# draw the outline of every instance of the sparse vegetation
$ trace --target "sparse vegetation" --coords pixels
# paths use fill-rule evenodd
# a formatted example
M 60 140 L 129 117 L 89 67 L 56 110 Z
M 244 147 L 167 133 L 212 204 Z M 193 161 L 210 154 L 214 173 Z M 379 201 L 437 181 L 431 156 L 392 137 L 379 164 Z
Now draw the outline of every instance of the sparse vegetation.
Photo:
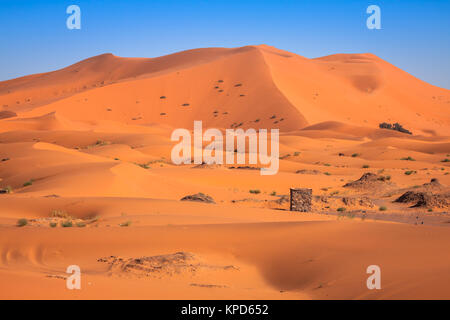
M 324 172 L 325 175 L 330 176 L 331 174 L 332 173 L 326 172 Z
M 28 220 L 23 218 L 21 220 L 20 218 L 17 222 L 17 226 L 19 227 L 23 227 L 27 225 L 28 224 Z
M 273 196 L 276 196 L 276 191 L 274 191 L 269 195 Z
M 442 160 L 440 161 L 444 163 L 450 162 L 450 159 L 447 158 Z
M 391 176 L 389 175 L 385 175 L 387 176 L 380 176 L 376 179 L 379 181 L 384 181 L 382 182 L 389 181 L 391 180 Z
M 97 140 L 95 145 L 100 146 L 104 146 L 109 144 L 109 142 L 101 140 Z
M 65 221 L 61 221 L 61 226 L 65 228 L 72 227 L 73 227 L 73 224 L 71 220 L 67 220 Z
M 146 163 L 142 164 L 136 163 L 136 165 L 140 166 L 140 167 L 145 169 L 149 169 L 152 168 L 148 165 L 151 163 Z
M 337 208 L 337 211 L 340 212 L 345 212 L 346 210 L 346 208 L 342 207 Z
M 366 164 L 367 165 L 363 165 L 362 168 L 366 169 L 370 167 L 370 166 Z
M 119 224 L 119 226 L 124 227 L 129 227 L 131 225 L 131 221 L 126 221 L 126 222 Z
M 52 228 L 53 228 L 57 227 L 57 223 L 55 222 L 50 222 L 49 226 Z
M 413 170 L 409 170 L 404 172 L 405 175 L 410 175 L 415 174 L 418 172 Z
M 411 134 L 413 133 L 404 128 L 403 127 L 403 126 L 398 123 L 391 124 L 389 123 L 384 122 L 379 124 L 379 128 L 384 129 L 392 130 L 397 131 L 402 133 Z
M 347 217 L 350 219 L 354 219 L 356 215 L 355 213 L 349 212 L 348 214 L 347 212 Z
M 379 211 L 386 211 L 387 209 L 387 207 L 385 206 L 380 206 L 379 209 Z
M 357 153 L 355 153 L 350 156 L 352 157 L 357 157 L 360 155 Z
M 301 152 L 294 152 L 294 156 L 299 156 Z
M 23 184 L 24 187 L 31 186 L 33 184 L 33 180 L 32 179 L 28 181 Z
M 79 222 L 75 225 L 78 227 L 83 228 L 81 227 L 86 227 L 86 224 L 83 222 Z
M 399 160 L 412 161 L 417 161 L 415 159 L 410 156 L 406 157 L 404 157 Z
M 253 189 L 248 191 L 252 194 L 258 194 L 262 192 L 258 189 Z

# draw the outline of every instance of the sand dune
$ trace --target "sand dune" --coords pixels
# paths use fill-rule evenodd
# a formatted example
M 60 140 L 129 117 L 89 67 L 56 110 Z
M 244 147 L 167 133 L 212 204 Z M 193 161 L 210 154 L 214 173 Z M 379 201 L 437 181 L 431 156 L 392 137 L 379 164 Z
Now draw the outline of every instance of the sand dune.
M 432 199 L 446 199 L 450 193 L 450 92 L 419 80 L 372 54 L 338 54 L 311 60 L 267 45 L 230 48 L 196 49 L 156 58 L 121 58 L 108 53 L 85 60 L 60 70 L 0 82 L 0 266 L 1 298 L 91 299 L 95 298 L 304 299 L 381 299 L 450 298 L 449 275 L 450 218 L 445 203 L 429 201 L 420 206 L 394 201 L 408 191 L 425 193 Z M 203 120 L 203 128 L 280 128 L 280 171 L 274 176 L 260 176 L 259 165 L 174 165 L 171 160 L 171 132 L 176 128 L 193 129 L 193 120 Z M 312 188 L 312 213 L 289 212 L 289 188 Z M 83 274 L 81 291 L 66 290 L 67 265 L 79 264 Z M 366 289 L 366 267 L 375 264 L 382 268 L 382 290 Z M 213 197 L 214 203 L 179 201 L 183 197 L 200 193 Z M 413 134 L 378 128 L 381 122 L 399 123 Z M 20 218 L 27 219 L 27 226 L 17 227 Z M 372 177 L 370 183 L 360 177 Z

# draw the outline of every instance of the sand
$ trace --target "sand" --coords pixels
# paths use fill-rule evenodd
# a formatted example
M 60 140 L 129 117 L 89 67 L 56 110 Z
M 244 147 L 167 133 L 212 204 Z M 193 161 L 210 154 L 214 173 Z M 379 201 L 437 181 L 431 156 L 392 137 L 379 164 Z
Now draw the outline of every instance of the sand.
M 340 54 L 314 59 L 309 59 L 265 45 L 229 49 L 223 48 L 197 49 L 157 58 L 123 58 L 108 54 L 90 58 L 61 70 L 0 82 L 0 189 L 9 187 L 12 192 L 0 194 L 0 299 L 393 299 L 450 299 L 450 266 L 450 219 L 448 206 L 432 203 L 421 207 L 394 201 L 407 191 L 421 191 L 445 196 L 450 190 L 450 134 L 449 91 L 426 83 L 371 54 Z M 280 170 L 275 176 L 261 176 L 260 171 L 223 165 L 174 165 L 169 157 L 175 143 L 169 140 L 174 128 L 192 129 L 194 120 L 203 120 L 203 128 L 280 128 Z M 289 188 L 312 188 L 314 197 L 312 213 L 289 212 Z M 382 273 L 381 290 L 369 290 L 366 285 L 368 265 L 379 265 Z M 68 265 L 80 265 L 82 289 L 69 291 L 66 287 Z M 201 192 L 212 197 L 215 203 L 180 201 L 183 197 Z M 378 128 L 380 122 L 399 123 L 414 134 Z M 344 187 L 369 172 L 378 175 L 374 182 Z M 18 219 L 27 219 L 27 226 L 17 227 Z M 438 179 L 439 185 L 427 185 L 432 178 Z M 68 221 L 72 221 L 72 227 L 61 227 Z

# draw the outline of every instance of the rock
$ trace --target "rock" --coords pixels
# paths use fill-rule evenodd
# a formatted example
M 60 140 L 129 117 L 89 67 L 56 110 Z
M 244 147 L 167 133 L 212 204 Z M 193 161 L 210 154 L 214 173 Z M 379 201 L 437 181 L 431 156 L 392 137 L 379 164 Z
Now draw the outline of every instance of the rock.
M 197 202 L 214 203 L 215 205 L 215 202 L 212 197 L 209 196 L 202 193 L 196 193 L 198 194 L 190 195 L 186 196 L 181 199 L 181 201 L 193 201 Z
M 428 183 L 423 184 L 423 187 L 428 188 L 434 189 L 433 188 L 439 189 L 443 187 L 443 186 L 439 181 L 437 178 L 432 178 L 430 182 Z
M 407 191 L 397 199 L 393 202 L 404 203 L 416 203 L 410 207 L 414 208 L 418 208 L 423 207 L 430 208 L 434 207 L 443 208 L 448 208 L 450 205 L 450 194 L 436 194 L 424 192 Z
M 426 193 L 422 192 L 407 191 L 407 192 L 402 195 L 393 202 L 402 203 L 406 203 L 419 202 L 417 201 L 422 200 L 426 197 Z
M 387 177 L 379 175 L 372 173 L 368 172 L 370 173 L 364 173 L 358 180 L 350 182 L 344 185 L 343 187 L 347 188 L 362 189 L 369 189 L 376 190 L 384 188 L 388 186 L 388 184 L 392 184 L 389 181 L 390 177 L 389 176 Z
M 210 164 L 203 162 L 201 163 L 203 164 L 199 164 L 191 168 L 196 169 L 214 169 L 221 168 L 224 167 L 220 164 L 218 164 L 212 163 L 214 164 Z
M 372 201 L 367 197 L 356 198 L 350 197 L 343 197 L 342 199 L 343 203 L 347 206 L 357 206 L 372 207 L 370 208 L 374 207 L 374 205 Z
M 308 212 L 311 211 L 312 197 L 312 189 L 301 188 L 293 189 L 291 187 L 290 192 L 290 211 Z
M 258 167 L 244 166 L 232 166 L 230 167 L 229 168 L 229 169 L 233 169 L 246 170 L 258 170 L 262 169 Z
M 296 171 L 296 174 L 305 174 L 316 175 L 321 174 L 321 172 L 317 170 L 313 170 L 304 169 Z

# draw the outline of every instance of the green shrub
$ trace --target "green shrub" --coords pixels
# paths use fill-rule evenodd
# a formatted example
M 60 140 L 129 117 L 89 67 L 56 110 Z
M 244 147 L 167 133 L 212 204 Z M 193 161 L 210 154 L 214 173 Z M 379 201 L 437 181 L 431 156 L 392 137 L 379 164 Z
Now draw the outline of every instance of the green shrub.
M 357 153 L 355 153 L 350 156 L 352 157 L 357 157 L 360 155 Z
M 23 218 L 21 220 L 20 218 L 17 222 L 17 226 L 20 227 L 26 226 L 28 224 L 28 220 Z
M 150 169 L 150 167 L 148 163 L 143 163 L 145 164 L 136 164 L 142 168 L 146 169 Z
M 55 222 L 50 222 L 49 226 L 52 228 L 53 228 L 57 227 L 57 223 Z
M 249 192 L 253 194 L 258 194 L 262 192 L 258 189 L 253 189 L 255 190 L 249 190 Z
M 417 173 L 417 171 L 411 170 L 407 171 L 404 172 L 405 175 L 409 175 Z
M 379 209 L 379 211 L 386 211 L 387 209 L 387 207 L 385 206 L 380 206 Z
M 342 207 L 337 208 L 337 211 L 340 212 L 345 212 L 346 210 L 346 208 Z
M 404 157 L 399 160 L 413 161 L 417 161 L 415 159 L 410 156 L 406 157 Z
M 445 163 L 446 162 L 450 162 L 450 159 L 447 158 L 442 160 L 440 161 Z
M 367 169 L 365 168 L 369 168 L 369 165 L 363 165 L 362 168 Z
M 30 186 L 33 184 L 33 180 L 30 180 L 26 182 L 22 185 L 25 187 Z
M 61 224 L 61 226 L 65 228 L 72 227 L 73 227 L 73 224 L 71 220 L 65 220 L 67 221 L 62 221 Z
M 86 227 L 86 224 L 83 222 L 79 222 L 75 225 L 78 227 L 83 228 L 81 227 Z

